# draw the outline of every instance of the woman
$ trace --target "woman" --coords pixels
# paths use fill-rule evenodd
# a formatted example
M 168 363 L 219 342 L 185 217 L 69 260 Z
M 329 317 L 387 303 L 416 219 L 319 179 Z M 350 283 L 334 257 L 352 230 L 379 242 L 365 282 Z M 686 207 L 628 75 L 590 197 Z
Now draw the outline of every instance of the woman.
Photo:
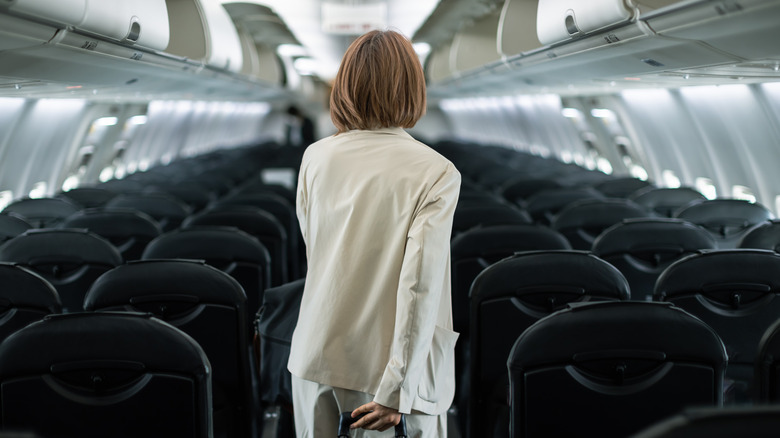
M 402 130 L 413 126 L 426 111 L 425 82 L 421 65 L 409 41 L 394 31 L 373 31 L 358 38 L 347 50 L 337 75 L 331 97 L 331 117 L 339 132 L 310 146 L 304 154 L 298 183 L 297 213 L 307 250 L 308 270 L 299 319 L 293 337 L 288 367 L 293 375 L 295 422 L 298 437 L 327 437 L 335 434 L 340 411 L 353 411 L 353 416 L 367 414 L 352 426 L 357 429 L 384 431 L 398 423 L 404 413 L 411 436 L 446 437 L 446 414 L 454 393 L 453 350 L 458 335 L 451 328 L 449 237 L 460 184 L 460 175 L 450 162 Z M 382 436 L 361 431 L 354 436 Z

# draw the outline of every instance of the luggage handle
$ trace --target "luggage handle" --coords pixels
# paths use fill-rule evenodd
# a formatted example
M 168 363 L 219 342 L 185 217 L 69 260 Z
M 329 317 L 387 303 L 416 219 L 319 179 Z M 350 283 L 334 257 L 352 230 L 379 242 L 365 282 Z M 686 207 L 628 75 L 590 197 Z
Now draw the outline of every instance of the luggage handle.
M 348 438 L 350 435 L 350 425 L 351 425 L 367 414 L 362 414 L 354 418 L 353 419 L 350 412 L 343 412 L 340 416 L 338 431 L 338 438 Z M 399 423 L 395 427 L 395 438 L 407 438 L 407 431 L 405 417 L 402 413 Z

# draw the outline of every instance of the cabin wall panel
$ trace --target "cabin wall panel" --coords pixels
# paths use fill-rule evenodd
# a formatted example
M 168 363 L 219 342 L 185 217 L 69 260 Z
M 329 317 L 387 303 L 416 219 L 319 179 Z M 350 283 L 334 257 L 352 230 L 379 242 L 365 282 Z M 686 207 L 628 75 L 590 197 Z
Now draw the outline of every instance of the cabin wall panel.
M 485 144 L 501 145 L 544 156 L 560 155 L 562 151 L 577 148 L 582 154 L 582 146 L 575 128 L 561 115 L 562 108 L 560 98 L 555 95 L 537 95 L 494 98 L 455 99 L 442 101 L 441 108 L 446 115 L 452 128 L 452 137 L 459 139 Z
M 87 110 L 87 102 L 82 100 L 56 99 L 40 99 L 30 103 L 30 107 L 14 125 L 7 141 L 7 147 L 3 155 L 3 163 L 10 163 L 8 168 L 3 165 L 3 171 L 0 175 L 0 188 L 12 190 L 16 198 L 25 196 L 36 182 L 46 182 L 48 195 L 59 191 L 58 183 L 61 169 L 78 139 L 78 135 L 85 129 L 84 115 Z
M 10 146 L 9 141 L 13 132 L 14 127 L 24 116 L 28 112 L 29 104 L 25 99 L 17 98 L 0 98 L 0 176 L 11 171 L 11 167 L 8 161 L 5 157 L 6 152 Z
M 769 187 L 762 186 L 763 174 L 762 163 L 771 162 L 780 162 L 780 155 L 771 153 L 772 149 L 777 152 L 778 139 L 773 135 L 768 117 L 754 96 L 749 86 L 741 85 L 716 87 L 694 87 L 681 89 L 681 95 L 702 129 L 703 141 L 710 146 L 712 154 L 722 174 L 715 179 L 720 197 L 732 197 L 731 188 L 735 185 L 743 185 L 751 188 L 761 201 L 767 199 Z
M 267 138 L 266 134 L 263 130 L 263 121 L 270 107 L 264 103 L 245 103 L 193 101 L 154 101 L 149 103 L 146 123 L 136 136 L 129 143 L 123 160 L 129 172 L 162 162 L 165 163 L 178 158 L 205 153 L 215 149 L 247 145 L 261 142 Z
M 715 173 L 711 156 L 703 146 L 693 122 L 680 103 L 678 98 L 673 91 L 660 90 L 646 90 L 628 91 L 621 94 L 621 100 L 628 116 L 626 119 L 637 137 L 633 139 L 634 143 L 642 147 L 646 156 L 650 157 L 649 169 L 652 181 L 661 181 L 662 170 L 672 170 L 677 174 L 683 185 L 693 185 L 696 177 L 706 176 L 714 178 Z

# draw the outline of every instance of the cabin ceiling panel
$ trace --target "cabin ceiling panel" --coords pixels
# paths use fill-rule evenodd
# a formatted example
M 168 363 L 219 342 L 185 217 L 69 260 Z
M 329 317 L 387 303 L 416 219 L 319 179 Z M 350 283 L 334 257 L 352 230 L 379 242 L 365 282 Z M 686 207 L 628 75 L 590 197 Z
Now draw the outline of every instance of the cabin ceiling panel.
M 498 62 L 484 65 L 469 71 L 454 71 L 452 76 L 433 81 L 430 92 L 437 97 L 514 92 L 544 93 L 557 92 L 569 95 L 577 93 L 596 93 L 624 89 L 736 83 L 750 83 L 779 80 L 780 60 L 780 2 L 773 0 L 696 1 L 648 0 L 635 3 L 641 13 L 635 19 L 568 41 L 526 51 Z M 496 66 L 510 66 L 502 70 Z
M 682 11 L 678 14 L 664 14 L 647 20 L 648 25 L 661 35 L 703 42 L 717 49 L 745 59 L 759 59 L 769 57 L 780 57 L 780 24 L 780 2 L 774 1 L 745 0 L 732 2 L 708 2 L 698 7 Z
M 506 0 L 502 9 L 498 30 L 497 41 L 500 53 L 506 57 L 517 55 L 521 53 L 537 49 L 543 45 L 538 41 L 536 15 L 537 17 L 538 0 Z
M 473 26 L 464 29 L 456 35 L 453 41 L 453 45 L 454 67 L 456 71 L 470 70 L 501 59 L 501 55 L 498 50 L 497 37 L 500 15 L 500 11 L 495 11 L 478 20 Z
M 446 44 L 452 40 L 456 33 L 463 28 L 471 25 L 477 20 L 497 10 L 502 7 L 504 0 L 446 0 L 439 2 L 434 10 L 427 19 L 413 35 L 414 41 L 423 41 L 428 43 L 434 48 Z
M 283 20 L 270 7 L 258 4 L 245 2 L 233 2 L 231 3 L 223 3 L 223 5 L 235 23 L 243 28 L 252 35 L 256 43 L 271 47 L 275 47 L 281 44 L 300 44 Z
M 11 17 L 0 14 L 0 52 L 8 50 L 30 47 L 44 44 L 53 38 L 57 32 L 57 29 L 47 26 L 23 20 L 12 19 Z

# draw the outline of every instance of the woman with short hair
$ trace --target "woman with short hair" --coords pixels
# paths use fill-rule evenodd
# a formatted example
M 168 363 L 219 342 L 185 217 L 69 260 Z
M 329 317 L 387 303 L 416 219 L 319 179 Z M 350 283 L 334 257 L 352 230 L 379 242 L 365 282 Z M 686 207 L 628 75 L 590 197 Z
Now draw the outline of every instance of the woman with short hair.
M 353 411 L 353 417 L 366 414 L 353 425 L 357 436 L 377 436 L 399 423 L 401 413 L 406 414 L 410 437 L 446 437 L 446 414 L 454 394 L 454 345 L 458 335 L 452 331 L 449 239 L 460 186 L 460 175 L 452 163 L 405 132 L 426 112 L 425 80 L 420 63 L 408 39 L 394 31 L 372 31 L 356 39 L 344 56 L 331 93 L 331 117 L 339 132 L 310 146 L 304 154 L 298 181 L 297 213 L 307 250 L 308 270 L 298 323 L 294 332 L 288 368 L 293 375 L 295 425 L 298 437 L 325 437 L 335 435 L 340 411 Z

